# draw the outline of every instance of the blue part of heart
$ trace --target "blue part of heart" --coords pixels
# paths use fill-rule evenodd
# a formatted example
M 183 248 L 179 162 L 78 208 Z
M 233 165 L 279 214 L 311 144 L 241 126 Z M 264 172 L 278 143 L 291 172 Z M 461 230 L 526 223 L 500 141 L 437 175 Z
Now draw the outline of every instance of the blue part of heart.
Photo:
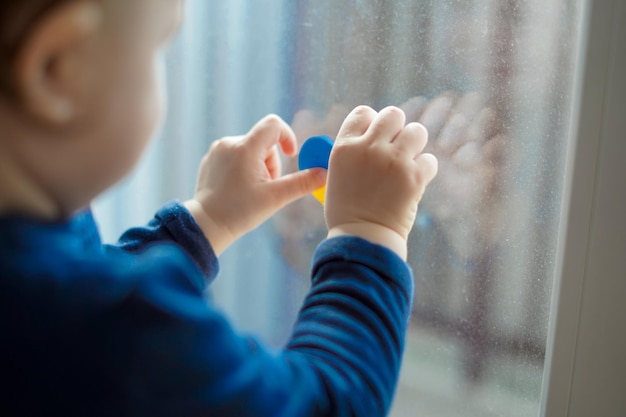
M 299 155 L 299 169 L 302 170 L 313 168 L 321 168 L 328 169 L 328 164 L 333 145 L 333 140 L 327 136 L 315 136 L 306 140 L 301 149 Z

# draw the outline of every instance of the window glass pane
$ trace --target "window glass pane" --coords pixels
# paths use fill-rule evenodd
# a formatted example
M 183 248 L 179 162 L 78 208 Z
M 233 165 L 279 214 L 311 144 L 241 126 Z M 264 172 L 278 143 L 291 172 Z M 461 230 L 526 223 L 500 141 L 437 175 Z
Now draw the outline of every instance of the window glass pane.
M 440 173 L 424 197 L 412 236 L 409 259 L 415 273 L 416 292 L 401 380 L 392 416 L 465 416 L 533 416 L 538 415 L 567 131 L 581 12 L 580 1 L 552 0 L 331 0 L 303 0 L 221 1 L 189 0 L 187 25 L 169 53 L 170 114 L 163 133 L 146 158 L 144 171 L 162 187 L 147 186 L 140 171 L 127 187 L 141 189 L 141 193 L 117 191 L 126 200 L 159 202 L 192 195 L 198 161 L 213 139 L 244 132 L 263 115 L 273 111 L 292 123 L 300 139 L 316 134 L 335 135 L 344 116 L 354 105 L 367 104 L 379 109 L 387 105 L 402 105 L 410 121 L 420 121 L 430 129 L 430 149 L 440 159 Z M 280 345 L 288 335 L 307 288 L 311 254 L 325 234 L 322 208 L 311 196 L 292 205 L 227 251 L 222 258 L 222 273 L 211 296 L 240 329 L 252 331 L 271 344 Z M 287 169 L 294 169 L 293 161 L 286 161 Z

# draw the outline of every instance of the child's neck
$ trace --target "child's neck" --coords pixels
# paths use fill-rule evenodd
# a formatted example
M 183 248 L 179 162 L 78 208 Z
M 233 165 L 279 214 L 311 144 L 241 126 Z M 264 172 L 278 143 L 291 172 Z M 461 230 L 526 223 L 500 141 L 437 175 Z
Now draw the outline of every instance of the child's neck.
M 4 150 L 0 149 L 0 216 L 10 214 L 24 215 L 47 221 L 58 220 L 61 216 L 61 210 L 54 201 L 28 174 L 27 170 L 21 168 Z

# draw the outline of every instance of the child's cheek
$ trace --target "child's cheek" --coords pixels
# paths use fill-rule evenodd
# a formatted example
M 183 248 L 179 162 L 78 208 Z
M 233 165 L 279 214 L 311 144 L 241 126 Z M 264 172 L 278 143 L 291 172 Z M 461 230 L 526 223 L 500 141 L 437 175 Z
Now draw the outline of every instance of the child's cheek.
M 154 97 L 154 103 L 156 107 L 154 111 L 154 124 L 153 131 L 159 128 L 163 121 L 167 106 L 167 88 L 166 73 L 165 58 L 163 53 L 159 53 L 156 58 L 154 64 Z
M 141 62 L 135 61 L 134 74 L 128 78 L 125 84 L 125 90 L 117 103 L 117 126 L 113 129 L 119 129 L 114 136 L 123 140 L 119 142 L 117 153 L 121 153 L 120 162 L 124 161 L 124 171 L 128 172 L 136 163 L 145 149 L 150 139 L 154 136 L 161 124 L 163 119 L 165 103 L 165 79 L 162 59 L 145 59 Z
M 140 112 L 136 121 L 138 134 L 137 140 L 141 140 L 143 146 L 147 140 L 153 136 L 161 125 L 163 121 L 165 110 L 166 91 L 165 84 L 166 82 L 164 60 L 159 56 L 151 60 L 141 77 L 142 79 L 137 81 L 137 85 L 141 85 L 142 91 L 137 92 L 135 104 Z

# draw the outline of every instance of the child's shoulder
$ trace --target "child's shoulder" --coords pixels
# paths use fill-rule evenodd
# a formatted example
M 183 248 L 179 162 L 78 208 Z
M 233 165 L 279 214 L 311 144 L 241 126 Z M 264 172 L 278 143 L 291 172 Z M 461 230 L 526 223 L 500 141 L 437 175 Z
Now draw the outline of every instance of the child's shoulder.
M 131 294 L 143 291 L 149 291 L 151 286 L 167 285 L 201 293 L 203 280 L 197 269 L 180 248 L 173 244 L 154 243 L 136 252 L 130 253 L 118 247 L 101 244 L 96 224 L 90 212 L 82 213 L 67 221 L 55 223 L 44 223 L 18 217 L 0 218 L 0 285 L 4 293 L 27 304 L 64 306 L 63 308 L 88 310 L 100 304 L 115 304 L 121 302 Z

